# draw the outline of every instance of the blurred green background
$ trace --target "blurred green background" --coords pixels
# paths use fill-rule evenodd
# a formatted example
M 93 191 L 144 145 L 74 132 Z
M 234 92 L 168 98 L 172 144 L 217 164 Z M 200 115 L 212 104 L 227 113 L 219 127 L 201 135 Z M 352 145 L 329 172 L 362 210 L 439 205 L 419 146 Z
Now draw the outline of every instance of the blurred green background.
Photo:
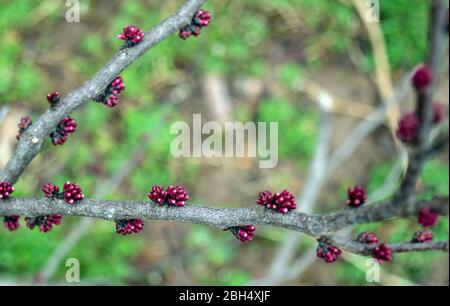
M 119 187 L 109 192 L 108 199 L 144 199 L 152 184 L 184 184 L 190 192 L 193 203 L 225 207 L 252 206 L 260 190 L 288 188 L 297 194 L 301 192 L 314 148 L 318 126 L 318 115 L 314 100 L 302 90 L 302 84 L 311 80 L 322 85 L 338 97 L 373 107 L 380 103 L 373 79 L 375 63 L 368 35 L 351 1 L 313 0 L 208 1 L 205 8 L 213 12 L 213 21 L 200 37 L 182 41 L 174 35 L 148 52 L 122 74 L 127 87 L 117 108 L 109 109 L 98 103 L 90 103 L 73 114 L 79 128 L 63 147 L 52 147 L 50 140 L 16 185 L 15 196 L 39 196 L 42 183 L 51 180 L 61 185 L 65 180 L 78 181 L 89 198 L 132 157 L 137 147 L 143 147 L 137 166 Z M 149 29 L 181 5 L 181 0 L 100 1 L 81 0 L 81 23 L 66 23 L 64 1 L 0 0 L 0 109 L 9 110 L 0 125 L 0 167 L 4 166 L 14 148 L 19 118 L 28 114 L 35 120 L 47 107 L 46 94 L 58 89 L 64 96 L 88 79 L 114 54 L 122 43 L 115 37 L 127 24 L 135 24 L 144 29 Z M 66 257 L 80 259 L 82 282 L 99 284 L 190 284 L 243 285 L 263 277 L 287 231 L 260 225 L 253 243 L 243 245 L 229 233 L 199 226 L 147 221 L 143 233 L 123 238 L 114 233 L 114 223 L 97 220 L 65 258 L 49 282 L 64 283 Z M 192 119 L 192 113 L 202 113 L 205 119 L 230 119 L 234 121 L 279 121 L 279 167 L 269 170 L 259 169 L 257 161 L 245 159 L 210 160 L 204 159 L 175 159 L 170 156 L 170 125 L 175 121 Z M 388 128 L 380 127 L 361 147 L 322 191 L 315 211 L 322 213 L 344 207 L 346 186 L 363 183 L 372 192 L 383 184 L 398 156 Z M 380 17 L 393 77 L 397 80 L 426 56 L 427 0 L 402 1 L 382 0 Z M 79 223 L 79 218 L 64 217 L 61 225 L 48 234 L 27 230 L 23 221 L 17 233 L 0 229 L 0 281 L 24 282 L 36 279 L 56 248 Z M 396 254 L 394 262 L 383 266 L 387 273 L 396 276 L 384 281 L 389 284 L 448 284 L 448 255 L 439 251 L 420 254 Z M 316 259 L 306 271 L 287 284 L 368 284 L 360 267 L 365 258 L 355 256 L 330 266 Z M 448 150 L 442 157 L 427 164 L 419 187 L 425 198 L 437 194 L 448 195 Z M 408 240 L 419 227 L 414 219 L 358 227 L 355 231 L 372 230 L 389 243 Z M 333 115 L 334 132 L 333 147 L 337 146 L 360 120 L 342 110 Z M 448 239 L 448 218 L 441 219 L 434 231 L 437 240 Z M 299 256 L 316 245 L 313 239 L 305 237 L 297 251 Z M 440 99 L 448 106 L 448 78 Z M 144 135 L 150 136 L 150 144 L 142 146 Z

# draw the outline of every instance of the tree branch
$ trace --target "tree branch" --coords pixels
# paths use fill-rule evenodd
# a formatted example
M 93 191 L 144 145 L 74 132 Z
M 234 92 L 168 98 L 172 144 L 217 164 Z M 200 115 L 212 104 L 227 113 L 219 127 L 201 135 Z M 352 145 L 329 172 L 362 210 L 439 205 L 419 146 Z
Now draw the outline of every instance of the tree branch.
M 368 205 L 357 209 L 353 209 L 349 208 L 339 212 L 323 216 L 322 220 L 325 224 L 324 228 L 326 232 L 333 232 L 344 228 L 348 226 L 359 224 L 364 224 L 388 220 L 399 217 L 417 216 L 418 212 L 424 207 L 428 207 L 442 215 L 448 215 L 449 206 L 448 205 L 448 197 L 434 197 L 430 202 L 418 200 L 407 202 L 393 200 L 388 203 L 384 203 Z
M 110 84 L 112 80 L 147 51 L 179 29 L 189 23 L 192 17 L 195 13 L 206 0 L 187 0 L 183 6 L 175 13 L 164 21 L 146 33 L 142 42 L 132 48 L 128 48 L 121 50 L 92 78 L 86 82 L 79 88 L 72 92 L 55 107 L 46 111 L 33 125 L 24 132 L 11 159 L 0 173 L 0 181 L 6 181 L 13 184 L 17 181 L 22 173 L 28 165 L 41 150 L 45 140 L 63 118 L 82 105 L 93 99 L 104 91 L 106 87 Z
M 441 242 L 419 243 L 404 242 L 402 243 L 388 244 L 388 246 L 394 253 L 415 252 L 422 251 L 439 250 L 448 252 L 449 248 L 449 241 L 439 241 Z M 327 241 L 349 252 L 366 256 L 370 256 L 373 252 L 374 248 L 377 247 L 377 244 L 366 244 L 360 243 L 350 239 L 338 236 L 328 237 Z
M 429 52 L 426 63 L 432 74 L 432 82 L 430 86 L 424 90 L 417 93 L 416 104 L 416 112 L 421 121 L 420 128 L 418 132 L 418 137 L 417 144 L 411 153 L 409 162 L 405 177 L 396 196 L 398 199 L 412 199 L 415 195 L 415 187 L 427 159 L 429 147 L 429 139 L 430 133 L 433 127 L 433 100 L 437 82 L 436 83 L 438 69 L 440 65 L 444 43 L 446 39 L 446 35 L 444 23 L 445 18 L 446 6 L 443 0 L 431 0 L 429 32 Z
M 12 198 L 0 202 L 0 215 L 18 215 L 31 217 L 54 214 L 100 218 L 107 220 L 117 220 L 141 218 L 141 219 L 175 221 L 180 222 L 198 224 L 224 229 L 234 226 L 253 224 L 251 225 L 265 224 L 301 232 L 314 237 L 318 238 L 352 225 L 381 221 L 398 217 L 416 216 L 422 208 L 429 207 L 438 213 L 444 215 L 448 215 L 448 198 L 440 198 L 436 197 L 429 201 L 416 201 L 409 205 L 402 205 L 396 202 L 389 202 L 371 205 L 354 209 L 345 209 L 336 213 L 321 215 L 314 215 L 302 213 L 281 214 L 258 206 L 249 208 L 216 208 L 194 205 L 189 205 L 179 208 L 164 206 L 160 207 L 149 201 L 113 201 L 86 199 L 77 204 L 70 205 L 62 200 L 41 198 Z

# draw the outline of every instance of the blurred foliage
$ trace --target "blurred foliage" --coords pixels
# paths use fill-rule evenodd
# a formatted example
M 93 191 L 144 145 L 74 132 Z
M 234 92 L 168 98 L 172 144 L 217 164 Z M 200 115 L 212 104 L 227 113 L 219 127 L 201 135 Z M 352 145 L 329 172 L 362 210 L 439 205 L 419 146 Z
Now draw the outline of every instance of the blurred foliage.
M 77 258 L 81 264 L 82 277 L 94 281 L 99 280 L 114 284 L 121 284 L 126 277 L 136 272 L 136 268 L 129 264 L 130 260 L 142 249 L 144 240 L 134 237 L 125 237 L 114 235 L 113 223 L 99 222 L 76 247 L 72 250 L 67 258 Z M 1 232 L 0 241 L 0 274 L 5 271 L 26 278 L 35 278 L 53 251 L 64 237 L 63 227 L 55 227 L 51 232 L 44 234 L 36 230 L 32 231 L 21 229 L 20 234 Z M 78 218 L 64 217 L 63 222 L 69 228 L 77 223 Z M 66 269 L 64 260 L 56 277 L 63 279 Z M 7 252 L 2 250 L 7 245 Z M 20 227 L 25 227 L 24 221 Z
M 313 152 L 315 143 L 316 115 L 312 112 L 308 111 L 303 107 L 301 110 L 292 105 L 290 102 L 283 99 L 271 99 L 262 101 L 260 109 L 261 113 L 259 120 L 263 122 L 279 122 L 279 143 L 284 144 L 279 147 L 279 155 L 282 157 L 311 156 Z
M 281 0 L 274 2 L 270 0 L 249 0 L 239 4 L 228 1 L 205 5 L 214 13 L 214 26 L 207 29 L 207 40 L 204 36 L 184 42 L 181 49 L 179 39 L 168 39 L 134 64 L 134 68 L 126 71 L 124 75 L 130 92 L 147 104 L 153 100 L 153 86 L 177 82 L 183 75 L 178 68 L 188 65 L 195 69 L 227 75 L 237 71 L 242 75 L 261 77 L 267 73 L 267 63 L 262 59 L 270 41 L 284 40 L 285 45 L 295 38 L 291 36 L 298 31 L 306 36 L 299 47 L 307 56 L 300 60 L 305 64 L 320 63 L 320 58 L 323 53 L 333 52 L 345 54 L 350 43 L 359 33 L 359 18 L 352 6 L 333 0 Z M 48 1 L 25 0 L 19 1 L 3 0 L 0 12 L 0 73 L 3 77 L 0 86 L 1 103 L 32 98 L 36 101 L 35 89 L 43 85 L 40 76 L 40 65 L 33 62 L 30 47 L 22 41 L 37 31 L 31 22 L 38 22 L 40 14 L 48 19 L 44 30 L 61 21 L 57 16 L 63 16 L 65 7 L 45 5 Z M 123 1 L 116 8 L 113 18 L 106 18 L 106 24 L 85 34 L 76 48 L 80 56 L 71 59 L 68 64 L 72 71 L 87 77 L 93 74 L 115 50 L 119 43 L 115 38 L 125 24 L 134 23 L 146 29 L 151 27 L 172 11 L 180 1 L 161 2 L 141 1 Z M 381 1 L 381 23 L 386 39 L 389 55 L 393 68 L 409 68 L 422 60 L 426 49 L 426 1 L 412 0 L 406 5 L 400 1 Z M 366 54 L 362 67 L 373 70 L 373 60 L 366 33 L 360 37 L 363 50 Z M 91 22 L 103 16 L 96 9 L 102 4 L 86 1 L 90 6 L 87 17 L 82 16 L 83 21 Z M 41 35 L 41 41 L 31 42 L 52 50 L 50 38 Z M 284 79 L 290 76 L 289 66 L 282 66 Z M 290 28 L 289 21 L 299 28 Z M 228 26 L 239 23 L 239 27 Z M 189 63 L 196 62 L 195 68 Z M 199 49 L 205 51 L 200 54 Z
M 23 176 L 17 185 L 15 196 L 38 194 L 39 184 L 50 179 L 60 185 L 67 179 L 77 180 L 90 197 L 98 186 L 120 168 L 148 132 L 152 138 L 140 165 L 120 187 L 107 197 L 117 199 L 144 199 L 151 184 L 166 184 L 176 181 L 194 189 L 200 170 L 196 161 L 173 162 L 169 153 L 171 137 L 168 123 L 182 119 L 182 108 L 174 105 L 198 94 L 198 82 L 205 74 L 216 73 L 228 80 L 252 78 L 263 80 L 268 76 L 280 84 L 284 92 L 294 92 L 308 72 L 334 61 L 340 65 L 349 63 L 349 49 L 356 47 L 362 50 L 363 57 L 357 68 L 365 72 L 374 70 L 374 63 L 368 37 L 353 7 L 345 1 L 325 0 L 256 0 L 234 1 L 209 1 L 205 7 L 213 12 L 214 22 L 200 37 L 182 41 L 174 37 L 167 39 L 147 53 L 122 74 L 127 84 L 120 108 L 110 110 L 92 102 L 73 115 L 79 125 L 77 137 L 70 136 L 67 146 L 44 151 L 40 160 L 44 165 L 64 165 L 63 169 L 55 170 L 51 177 Z M 81 24 L 67 24 L 63 18 L 67 8 L 58 1 L 20 0 L 0 0 L 0 76 L 0 106 L 6 104 L 27 110 L 34 118 L 47 107 L 45 94 L 59 87 L 64 95 L 95 73 L 119 47 L 121 42 L 115 38 L 125 25 L 132 24 L 148 29 L 173 12 L 184 1 L 94 1 L 82 0 Z M 186 234 L 183 263 L 195 284 L 242 285 L 262 273 L 268 260 L 267 249 L 274 249 L 286 233 L 282 230 L 258 228 L 258 242 L 241 246 L 231 234 L 194 225 Z M 134 282 L 162 285 L 169 277 L 173 263 L 168 260 L 155 268 L 147 258 L 144 262 L 152 271 L 139 268 L 137 262 L 155 251 L 146 236 L 122 237 L 114 235 L 114 223 L 99 221 L 67 256 L 80 259 L 83 279 L 118 284 Z M 264 95 L 260 102 L 257 119 L 266 122 L 277 120 L 280 126 L 279 145 L 280 160 L 291 161 L 301 169 L 305 170 L 314 149 L 317 120 L 317 113 L 307 105 L 290 102 L 296 101 L 292 94 Z M 385 36 L 392 68 L 400 71 L 409 69 L 420 61 L 425 53 L 426 0 L 412 0 L 408 2 L 381 0 L 381 24 Z M 17 234 L 0 231 L 0 275 L 11 275 L 27 279 L 35 277 L 58 244 L 76 223 L 78 218 L 65 218 L 63 224 L 47 234 L 26 230 L 23 221 Z M 426 283 L 430 272 L 429 261 L 443 255 L 437 253 L 411 255 L 396 255 L 396 263 L 390 270 L 420 283 Z M 436 193 L 448 194 L 448 167 L 439 161 L 428 163 L 423 175 L 424 198 Z M 416 222 L 407 220 L 382 225 L 372 224 L 356 229 L 377 231 L 392 242 L 408 239 L 418 228 Z M 341 262 L 332 267 L 337 284 L 365 284 L 364 274 L 352 265 Z M 369 175 L 368 189 L 374 190 L 382 184 L 391 167 L 391 163 L 381 163 Z M 435 230 L 436 239 L 448 238 L 448 219 L 440 221 Z M 235 111 L 238 117 L 252 118 L 248 104 L 239 104 Z M 52 280 L 63 280 L 65 269 L 63 265 Z M 65 47 L 71 54 L 59 54 Z M 256 268 L 254 262 L 262 263 Z

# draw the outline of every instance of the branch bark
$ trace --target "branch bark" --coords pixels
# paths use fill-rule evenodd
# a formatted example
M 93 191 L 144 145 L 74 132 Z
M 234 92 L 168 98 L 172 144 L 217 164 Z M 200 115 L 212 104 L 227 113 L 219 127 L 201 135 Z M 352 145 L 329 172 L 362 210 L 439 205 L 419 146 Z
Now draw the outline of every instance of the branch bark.
M 437 83 L 437 74 L 442 58 L 443 48 L 446 37 L 445 27 L 444 23 L 445 19 L 446 6 L 443 0 L 431 0 L 429 32 L 429 51 L 426 63 L 432 74 L 432 84 L 425 90 L 417 93 L 416 104 L 416 112 L 420 119 L 421 123 L 419 131 L 417 144 L 410 154 L 410 159 L 405 177 L 396 196 L 398 198 L 404 199 L 408 198 L 412 200 L 415 195 L 415 189 L 416 183 L 419 178 L 427 158 L 430 145 L 429 140 L 430 133 L 433 127 L 433 103 L 434 95 Z
M 224 229 L 234 226 L 253 224 L 251 225 L 265 224 L 301 232 L 317 238 L 330 234 L 338 230 L 357 224 L 361 224 L 412 216 L 417 217 L 418 212 L 424 207 L 428 207 L 442 215 L 447 215 L 449 210 L 448 199 L 436 197 L 429 201 L 416 201 L 408 205 L 396 202 L 387 202 L 354 209 L 345 209 L 340 212 L 322 215 L 317 215 L 301 213 L 295 213 L 281 214 L 258 206 L 249 208 L 214 208 L 205 206 L 193 205 L 177 208 L 165 206 L 160 207 L 149 201 L 113 201 L 86 199 L 77 204 L 70 205 L 62 200 L 41 198 L 12 198 L 0 202 L 0 215 L 17 215 L 33 217 L 52 214 L 91 217 L 109 220 L 117 220 L 141 218 L 141 219 L 175 221 L 180 222 L 198 224 Z
M 449 241 L 439 241 L 441 242 L 421 243 L 417 243 L 405 242 L 392 244 L 388 244 L 388 246 L 394 253 L 417 252 L 422 251 L 439 250 L 448 252 L 449 248 Z M 328 238 L 328 240 L 335 245 L 349 252 L 366 256 L 370 256 L 377 245 L 375 244 L 363 244 L 343 237 L 336 236 Z

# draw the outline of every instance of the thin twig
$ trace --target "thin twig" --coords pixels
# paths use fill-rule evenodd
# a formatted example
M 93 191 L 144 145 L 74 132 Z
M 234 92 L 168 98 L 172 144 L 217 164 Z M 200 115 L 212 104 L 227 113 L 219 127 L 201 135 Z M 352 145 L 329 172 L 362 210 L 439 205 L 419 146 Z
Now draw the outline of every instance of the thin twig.
M 441 242 L 419 243 L 404 242 L 402 243 L 388 244 L 388 246 L 393 252 L 398 253 L 411 252 L 426 251 L 435 250 L 448 251 L 449 245 L 449 241 L 439 241 Z M 360 243 L 345 237 L 336 236 L 328 237 L 328 241 L 333 244 L 340 247 L 342 249 L 352 253 L 357 254 L 368 256 L 372 255 L 374 250 L 377 246 L 377 244 L 366 244 Z
M 424 90 L 417 93 L 416 113 L 420 119 L 421 123 L 418 134 L 417 143 L 410 155 L 408 167 L 406 173 L 396 197 L 400 199 L 408 199 L 413 200 L 416 183 L 421 173 L 427 158 L 427 153 L 430 146 L 429 139 L 433 124 L 433 100 L 437 82 L 437 74 L 442 56 L 443 48 L 446 37 L 445 29 L 444 25 L 446 6 L 442 0 L 431 0 L 429 35 L 429 53 L 426 63 L 432 74 L 432 84 Z

